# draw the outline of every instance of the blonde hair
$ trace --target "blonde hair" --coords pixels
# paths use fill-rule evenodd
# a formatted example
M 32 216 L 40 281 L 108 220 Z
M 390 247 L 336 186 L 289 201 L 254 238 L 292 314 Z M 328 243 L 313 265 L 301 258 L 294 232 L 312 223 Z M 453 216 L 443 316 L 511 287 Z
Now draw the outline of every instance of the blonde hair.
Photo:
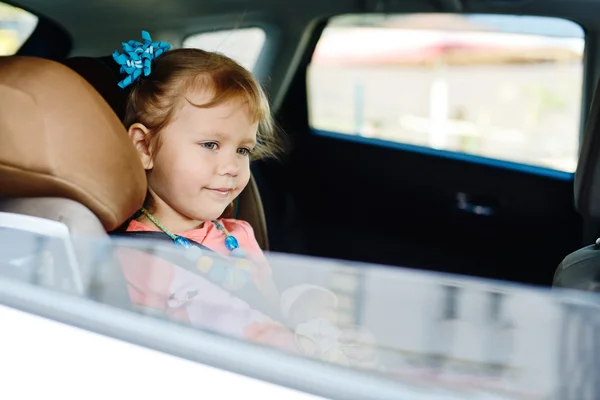
M 249 71 L 227 56 L 198 49 L 176 49 L 165 53 L 153 61 L 150 76 L 143 76 L 133 84 L 128 96 L 124 120 L 127 130 L 133 123 L 140 123 L 150 130 L 150 137 L 157 150 L 160 144 L 158 133 L 171 122 L 176 112 L 183 104 L 182 99 L 198 108 L 210 108 L 232 100 L 241 100 L 247 104 L 253 124 L 258 122 L 257 144 L 251 155 L 252 160 L 277 157 L 282 149 L 267 97 L 258 81 Z M 212 94 L 212 100 L 204 104 L 192 104 L 185 95 L 192 89 L 198 89 Z
M 270 158 L 277 158 L 283 150 L 280 137 L 272 117 L 268 99 L 260 84 L 250 72 L 229 57 L 218 53 L 186 48 L 168 51 L 152 61 L 150 76 L 141 76 L 132 86 L 127 98 L 124 120 L 124 125 L 128 130 L 133 123 L 142 123 L 149 131 L 153 157 L 160 148 L 160 133 L 173 119 L 178 109 L 182 107 L 185 101 L 198 108 L 210 108 L 231 100 L 242 101 L 247 105 L 253 123 L 258 122 L 257 143 L 251 154 L 251 160 Z M 189 91 L 195 89 L 211 92 L 212 100 L 204 104 L 194 104 L 185 97 Z M 233 202 L 225 210 L 222 217 L 233 217 Z M 144 206 L 148 209 L 152 209 L 151 198 L 148 192 Z M 133 218 L 140 216 L 139 211 Z

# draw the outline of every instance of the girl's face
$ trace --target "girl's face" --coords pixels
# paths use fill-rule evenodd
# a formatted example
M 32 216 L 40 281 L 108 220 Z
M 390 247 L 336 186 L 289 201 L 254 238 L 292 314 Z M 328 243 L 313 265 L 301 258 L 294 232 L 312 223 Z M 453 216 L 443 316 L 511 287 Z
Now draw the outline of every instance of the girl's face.
M 180 221 L 199 222 L 210 221 L 219 217 L 230 203 L 238 196 L 248 183 L 250 175 L 249 160 L 250 153 L 256 145 L 258 122 L 252 122 L 246 104 L 240 101 L 229 101 L 212 108 L 201 108 L 195 107 L 184 100 L 182 107 L 176 111 L 173 121 L 159 133 L 160 146 L 153 159 L 150 155 L 152 148 L 140 156 L 147 171 L 148 185 L 156 207 L 155 214 L 166 226 L 173 218 Z M 196 93 L 187 97 L 193 104 L 204 104 L 212 99 L 207 93 Z M 173 221 L 176 226 L 181 225 Z

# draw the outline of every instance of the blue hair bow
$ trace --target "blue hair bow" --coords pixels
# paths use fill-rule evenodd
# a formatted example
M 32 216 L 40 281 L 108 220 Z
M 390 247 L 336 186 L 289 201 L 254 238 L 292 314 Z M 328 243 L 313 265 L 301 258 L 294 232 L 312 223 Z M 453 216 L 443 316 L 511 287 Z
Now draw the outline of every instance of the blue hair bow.
M 118 83 L 118 87 L 125 88 L 140 77 L 142 73 L 147 77 L 151 71 L 151 61 L 170 49 L 171 45 L 165 42 L 152 42 L 150 34 L 146 31 L 142 31 L 142 37 L 144 43 L 133 40 L 122 43 L 123 54 L 116 51 L 113 54 L 113 59 L 121 66 L 120 71 L 121 74 L 128 74 L 125 78 Z

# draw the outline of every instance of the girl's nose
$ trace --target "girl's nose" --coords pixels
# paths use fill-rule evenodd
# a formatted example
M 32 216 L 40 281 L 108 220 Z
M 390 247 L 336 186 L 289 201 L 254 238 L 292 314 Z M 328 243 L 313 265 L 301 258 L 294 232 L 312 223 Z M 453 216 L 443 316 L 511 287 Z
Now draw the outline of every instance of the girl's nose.
M 234 153 L 233 155 L 229 154 L 223 154 L 220 164 L 220 168 L 219 173 L 221 175 L 225 175 L 236 176 L 239 174 L 240 166 L 240 162 L 238 154 Z

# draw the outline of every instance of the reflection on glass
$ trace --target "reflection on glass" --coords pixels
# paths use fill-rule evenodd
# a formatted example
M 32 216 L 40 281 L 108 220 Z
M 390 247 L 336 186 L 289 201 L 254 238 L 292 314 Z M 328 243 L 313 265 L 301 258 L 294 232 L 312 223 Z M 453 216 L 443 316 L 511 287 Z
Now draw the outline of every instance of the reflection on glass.
M 478 393 L 505 399 L 558 398 L 586 398 L 572 394 L 591 393 L 598 399 L 597 373 L 600 357 L 595 338 L 600 337 L 600 299 L 596 293 L 589 296 L 533 289 L 487 281 L 420 273 L 404 269 L 278 254 L 267 255 L 282 294 L 277 304 L 265 299 L 251 286 L 234 290 L 215 284 L 182 249 L 175 248 L 170 242 L 119 238 L 61 238 L 4 227 L 0 232 L 0 276 L 72 295 L 73 302 L 88 298 L 152 318 L 158 318 L 254 344 L 270 351 L 274 349 L 346 368 L 357 368 L 368 374 L 377 374 L 407 385 L 423 385 L 430 389 L 464 398 Z M 203 253 L 217 265 L 230 266 L 230 260 L 211 253 Z M 154 272 L 141 281 L 131 272 L 139 269 Z M 127 265 L 122 262 L 123 251 L 138 254 L 140 263 L 127 257 Z M 80 276 L 84 289 L 80 293 L 72 282 Z M 72 249 L 76 259 L 65 256 Z
M 443 309 L 442 320 L 453 320 L 458 318 L 458 308 L 457 310 L 458 302 L 458 297 L 460 292 L 460 288 L 456 286 L 451 285 L 447 286 L 443 286 L 444 296 L 442 304 Z
M 411 15 L 350 15 L 333 18 L 323 33 L 313 56 L 308 75 L 309 106 L 311 127 L 318 131 L 338 133 L 438 149 L 539 166 L 570 172 L 574 172 L 578 153 L 583 67 L 584 34 L 581 27 L 572 22 L 554 18 L 437 14 L 415 14 Z
M 560 350 L 561 358 L 557 373 L 557 398 L 571 398 L 592 399 L 597 397 L 600 392 L 600 379 L 597 373 L 600 367 L 600 346 L 598 332 L 600 328 L 600 314 L 597 307 L 591 307 L 587 304 L 564 303 L 563 307 L 561 332 L 560 337 L 561 341 Z

